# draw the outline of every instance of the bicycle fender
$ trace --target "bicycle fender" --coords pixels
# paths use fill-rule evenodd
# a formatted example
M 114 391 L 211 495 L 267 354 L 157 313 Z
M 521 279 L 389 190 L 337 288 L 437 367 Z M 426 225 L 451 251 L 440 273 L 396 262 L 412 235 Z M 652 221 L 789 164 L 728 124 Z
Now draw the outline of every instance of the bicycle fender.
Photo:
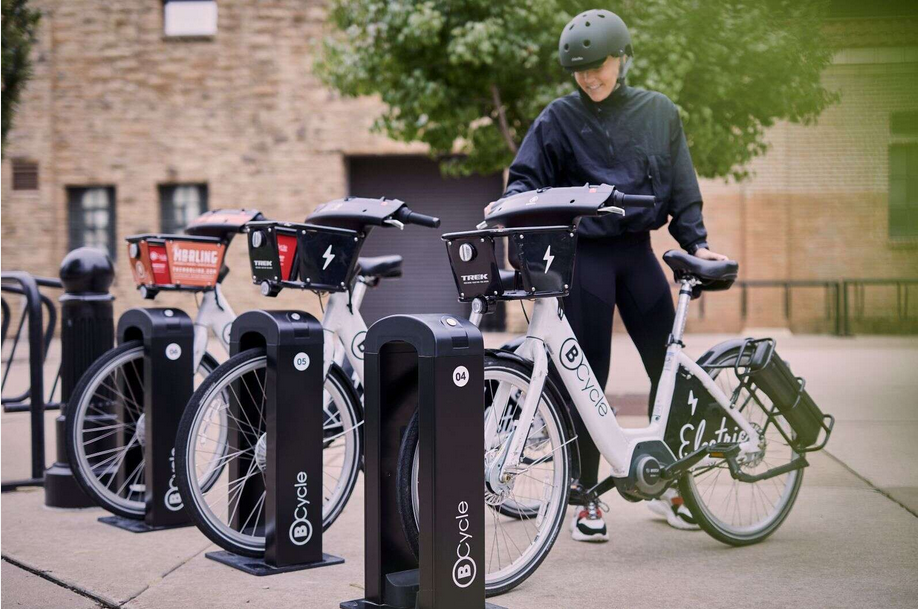
M 696 363 L 703 368 L 708 364 L 715 361 L 723 355 L 732 350 L 739 350 L 748 339 L 744 338 L 739 338 L 735 339 L 730 339 L 717 344 L 711 348 L 695 361 Z
M 570 400 L 563 397 L 567 394 L 562 392 L 558 387 L 563 387 L 553 365 L 549 364 L 549 373 L 546 379 L 546 386 L 555 402 L 564 407 L 560 408 L 562 421 L 569 438 L 575 438 L 577 435 L 569 409 Z M 533 368 L 533 362 L 503 348 L 499 349 L 486 349 L 485 353 L 496 358 L 514 362 L 524 367 L 531 376 Z M 571 478 L 578 481 L 580 477 L 580 461 L 579 440 L 575 439 L 572 443 L 575 449 L 570 451 L 571 455 Z

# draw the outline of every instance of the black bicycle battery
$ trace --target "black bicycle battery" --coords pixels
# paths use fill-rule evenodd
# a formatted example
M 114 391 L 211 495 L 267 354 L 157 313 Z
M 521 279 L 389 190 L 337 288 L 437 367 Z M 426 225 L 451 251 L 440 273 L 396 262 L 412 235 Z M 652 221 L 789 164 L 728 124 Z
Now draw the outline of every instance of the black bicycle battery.
M 230 525 L 237 529 L 246 524 L 242 515 L 254 513 L 263 500 L 264 511 L 254 528 L 263 528 L 266 543 L 264 559 L 244 557 L 225 551 L 206 553 L 207 557 L 250 574 L 260 576 L 344 563 L 342 558 L 323 553 L 323 386 L 323 327 L 313 316 L 301 311 L 267 311 L 257 310 L 244 313 L 233 323 L 230 340 L 230 353 L 234 355 L 251 348 L 265 347 L 267 364 L 260 382 L 265 386 L 264 406 L 249 392 L 238 390 L 230 393 L 230 414 L 238 420 L 257 421 L 263 418 L 261 437 L 253 453 L 231 460 L 229 479 L 238 479 L 264 459 L 264 484 L 246 484 L 238 500 L 235 519 Z M 229 446 L 240 447 L 252 442 L 234 425 L 226 438 Z
M 796 448 L 809 451 L 821 449 L 827 442 L 834 423 L 834 418 L 822 412 L 806 390 L 804 380 L 794 375 L 786 361 L 776 354 L 774 340 L 770 339 L 748 340 L 741 349 L 737 362 L 743 362 L 745 357 L 751 358 L 745 372 L 752 383 L 766 394 L 796 434 L 791 443 Z M 815 448 L 810 448 L 816 444 L 822 431 L 826 432 L 822 442 Z
M 126 453 L 123 471 L 132 471 L 142 456 L 144 463 L 145 516 L 142 521 L 115 516 L 103 517 L 99 521 L 137 533 L 189 525 L 190 521 L 175 482 L 174 446 L 178 425 L 186 405 L 193 391 L 194 373 L 193 362 L 193 322 L 185 312 L 172 308 L 135 308 L 127 311 L 119 319 L 117 333 L 119 344 L 134 340 L 142 341 L 144 349 L 143 365 L 136 379 L 124 380 L 137 387 L 126 387 L 126 391 L 143 393 L 143 408 L 142 451 Z M 121 445 L 127 444 L 129 437 L 119 438 Z M 122 403 L 115 408 L 126 407 Z
M 481 459 L 483 452 L 483 340 L 477 326 L 449 315 L 392 315 L 371 325 L 365 341 L 365 461 L 366 465 L 365 520 L 365 598 L 341 603 L 343 609 L 387 608 L 392 609 L 466 609 L 486 607 L 484 560 L 484 476 Z M 419 412 L 419 562 L 405 538 L 398 509 L 397 466 L 401 437 L 416 408 Z

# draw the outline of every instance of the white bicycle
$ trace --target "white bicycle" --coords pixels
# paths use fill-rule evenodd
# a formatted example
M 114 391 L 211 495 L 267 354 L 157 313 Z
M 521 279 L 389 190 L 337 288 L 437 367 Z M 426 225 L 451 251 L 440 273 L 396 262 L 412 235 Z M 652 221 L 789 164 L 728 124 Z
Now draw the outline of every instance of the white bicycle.
M 355 385 L 363 383 L 363 343 L 368 329 L 358 309 L 368 288 L 377 285 L 381 278 L 401 276 L 401 256 L 357 258 L 367 233 L 375 226 L 403 227 L 410 223 L 436 228 L 440 220 L 412 212 L 401 200 L 349 198 L 321 204 L 303 223 L 251 222 L 246 226 L 253 281 L 261 286 L 263 295 L 273 296 L 286 287 L 316 292 L 323 307 L 325 389 L 324 393 L 323 500 L 323 526 L 327 529 L 342 511 L 353 490 L 361 464 L 363 410 Z M 201 531 L 224 549 L 243 556 L 262 557 L 265 551 L 264 484 L 267 445 L 264 412 L 249 417 L 238 405 L 241 397 L 264 408 L 267 353 L 262 346 L 238 352 L 209 375 L 192 396 L 181 421 L 176 440 L 176 480 L 186 508 Z M 354 369 L 354 382 L 344 371 L 345 361 Z M 235 438 L 239 445 L 230 445 L 226 438 Z
M 831 416 L 822 414 L 774 350 L 774 341 L 746 339 L 720 343 L 695 362 L 684 354 L 682 340 L 690 300 L 705 290 L 729 289 L 737 274 L 737 262 L 710 262 L 673 250 L 663 256 L 681 286 L 673 327 L 649 425 L 641 428 L 621 428 L 565 316 L 561 298 L 567 294 L 573 269 L 578 217 L 625 213 L 625 206 L 653 206 L 653 197 L 626 195 L 607 185 L 581 187 L 548 189 L 518 194 L 488 205 L 480 230 L 444 235 L 461 300 L 472 302 L 474 323 L 497 300 L 535 299 L 526 337 L 514 350 L 487 351 L 485 358 L 485 422 L 486 591 L 490 596 L 508 591 L 529 577 L 544 559 L 560 532 L 568 503 L 580 504 L 614 488 L 628 501 L 652 500 L 676 485 L 702 528 L 720 541 L 734 545 L 757 543 L 775 531 L 787 516 L 796 499 L 807 463 L 804 453 L 823 448 L 834 424 Z M 418 489 L 417 417 L 404 436 L 399 459 L 399 503 L 406 536 L 417 553 Z M 612 475 L 579 497 L 571 497 L 571 481 L 579 478 L 579 454 L 569 408 L 576 408 L 592 438 L 612 469 Z M 494 238 L 507 238 L 517 270 L 501 270 L 494 255 Z
M 105 353 L 90 366 L 80 379 L 69 400 L 65 441 L 74 476 L 82 488 L 97 504 L 111 512 L 127 518 L 142 519 L 145 513 L 145 470 L 144 447 L 146 440 L 144 408 L 144 347 L 141 340 L 130 337 L 121 344 Z M 216 358 L 207 351 L 211 334 L 228 353 L 230 329 L 236 316 L 223 294 L 220 284 L 228 272 L 223 260 L 226 249 L 245 223 L 262 215 L 256 210 L 223 210 L 209 211 L 188 224 L 185 235 L 138 235 L 127 238 L 130 267 L 139 291 L 144 298 L 153 300 L 160 291 L 181 291 L 201 294 L 194 322 L 193 361 L 197 385 L 219 366 Z M 185 252 L 202 252 L 201 263 L 176 265 L 171 262 L 175 256 L 190 258 Z M 205 485 L 214 483 L 212 477 L 201 481 Z

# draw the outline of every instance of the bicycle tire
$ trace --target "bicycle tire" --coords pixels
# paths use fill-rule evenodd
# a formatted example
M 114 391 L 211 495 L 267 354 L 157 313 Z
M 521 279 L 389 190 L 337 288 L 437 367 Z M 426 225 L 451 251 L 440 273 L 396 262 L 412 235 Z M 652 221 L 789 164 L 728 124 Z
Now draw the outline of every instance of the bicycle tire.
M 124 343 L 108 351 L 98 358 L 82 375 L 68 402 L 66 413 L 65 440 L 66 449 L 74 477 L 82 490 L 99 506 L 114 514 L 127 518 L 139 520 L 144 519 L 145 511 L 145 502 L 119 502 L 114 500 L 99 488 L 95 473 L 89 465 L 85 454 L 81 454 L 77 447 L 83 443 L 80 431 L 85 428 L 85 420 L 90 404 L 86 402 L 86 395 L 89 390 L 96 392 L 106 377 L 98 378 L 102 374 L 108 375 L 113 363 L 126 356 L 138 359 L 143 358 L 143 343 L 139 339 Z M 210 353 L 205 353 L 200 364 L 201 369 L 209 374 L 219 366 L 216 360 Z M 131 361 L 125 357 L 124 362 Z
M 795 503 L 804 477 L 804 469 L 797 469 L 790 486 L 785 488 L 786 498 L 782 495 L 782 502 L 779 511 L 760 529 L 742 533 L 733 531 L 711 513 L 705 504 L 704 493 L 699 491 L 690 472 L 680 477 L 678 484 L 680 493 L 687 507 L 702 530 L 715 539 L 725 544 L 738 547 L 759 543 L 774 533 L 786 519 Z M 708 364 L 705 369 L 714 379 L 720 372 L 732 370 L 731 365 L 739 355 L 739 348 L 725 352 L 715 361 Z
M 251 541 L 244 543 L 221 529 L 225 527 L 207 506 L 206 498 L 191 485 L 191 476 L 197 473 L 191 472 L 193 447 L 192 435 L 199 410 L 208 407 L 210 394 L 230 377 L 247 367 L 257 366 L 259 361 L 266 360 L 266 351 L 262 348 L 255 348 L 238 353 L 225 362 L 207 378 L 191 398 L 180 423 L 176 439 L 176 482 L 185 503 L 186 510 L 200 531 L 213 542 L 228 551 L 247 557 L 260 558 L 265 554 L 264 537 L 259 539 L 253 536 Z M 345 482 L 340 495 L 328 513 L 323 515 L 323 531 L 335 521 L 350 499 L 357 481 L 363 444 L 362 426 L 358 426 L 354 433 L 356 457 L 346 474 Z M 352 421 L 362 422 L 362 409 L 351 382 L 337 365 L 331 364 L 326 381 L 336 384 L 336 390 L 343 399 Z
M 560 494 L 558 501 L 560 507 L 555 509 L 554 516 L 547 530 L 539 534 L 540 546 L 528 560 L 510 576 L 490 581 L 486 574 L 485 589 L 486 596 L 495 596 L 508 592 L 521 584 L 535 572 L 547 556 L 557 538 L 564 523 L 568 501 L 571 459 L 566 428 L 563 415 L 559 409 L 565 406 L 556 404 L 551 392 L 543 388 L 542 399 L 549 413 L 561 447 L 552 460 L 561 464 L 562 471 L 559 475 L 563 481 L 558 487 Z M 400 446 L 396 479 L 399 516 L 405 538 L 416 558 L 419 554 L 419 534 L 415 512 L 415 501 L 412 489 L 418 441 L 418 420 L 415 412 L 407 427 Z M 489 373 L 499 372 L 515 376 L 522 383 L 529 386 L 532 369 L 518 362 L 485 355 L 485 378 L 487 383 Z M 489 506 L 485 510 L 500 511 Z

